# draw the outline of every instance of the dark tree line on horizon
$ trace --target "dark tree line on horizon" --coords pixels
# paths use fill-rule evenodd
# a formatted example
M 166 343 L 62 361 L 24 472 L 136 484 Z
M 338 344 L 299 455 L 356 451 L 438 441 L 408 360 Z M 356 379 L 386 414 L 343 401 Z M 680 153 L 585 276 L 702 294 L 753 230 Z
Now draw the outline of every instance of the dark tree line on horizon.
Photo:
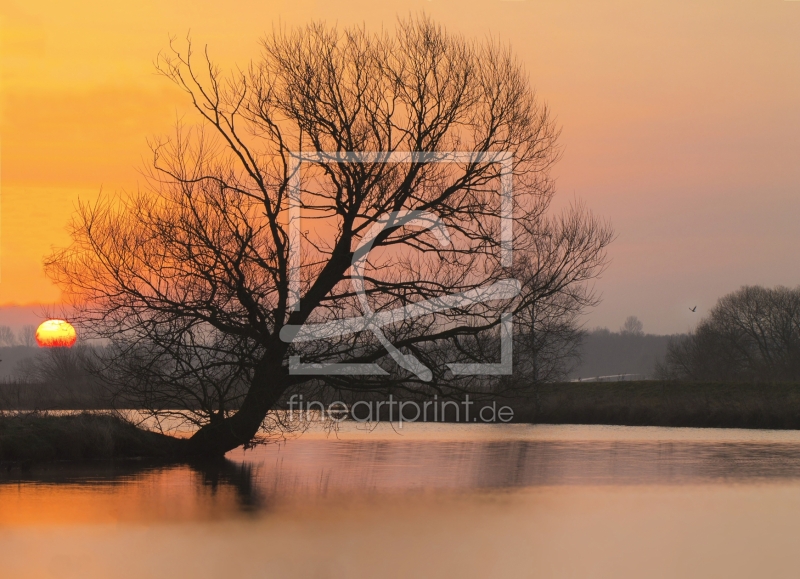
M 730 382 L 800 382 L 800 288 L 746 286 L 721 298 L 693 332 L 671 340 L 663 363 L 659 366 L 657 377 L 678 380 Z

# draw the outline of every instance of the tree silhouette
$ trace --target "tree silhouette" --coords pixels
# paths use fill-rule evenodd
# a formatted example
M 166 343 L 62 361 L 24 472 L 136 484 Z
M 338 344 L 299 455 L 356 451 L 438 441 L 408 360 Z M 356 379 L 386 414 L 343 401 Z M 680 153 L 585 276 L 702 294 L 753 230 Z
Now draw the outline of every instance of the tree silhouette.
M 637 335 L 644 335 L 643 327 L 643 323 L 639 320 L 637 316 L 628 316 L 625 321 L 623 325 L 620 329 L 620 334 Z
M 276 31 L 261 42 L 261 55 L 245 69 L 224 75 L 205 52 L 199 59 L 190 41 L 180 50 L 175 42 L 157 61 L 158 70 L 187 94 L 200 118 L 199 127 L 178 127 L 174 136 L 152 141 L 153 162 L 143 191 L 102 197 L 95 203 L 81 205 L 72 225 L 72 244 L 46 260 L 48 274 L 61 285 L 84 335 L 110 340 L 117 379 L 147 394 L 153 412 L 168 409 L 172 395 L 192 398 L 201 427 L 191 439 L 192 452 L 218 455 L 249 441 L 288 387 L 316 379 L 339 388 L 374 391 L 390 387 L 458 392 L 486 386 L 487 377 L 454 376 L 447 363 L 497 362 L 502 314 L 522 315 L 534 303 L 569 303 L 574 310 L 594 301 L 588 282 L 601 270 L 612 230 L 578 205 L 553 218 L 546 213 L 555 189 L 548 170 L 558 157 L 557 130 L 547 107 L 538 102 L 524 71 L 509 49 L 491 41 L 469 42 L 423 17 L 399 21 L 394 35 L 312 24 L 300 29 Z M 496 283 L 515 290 L 411 318 L 393 319 L 380 327 L 303 342 L 286 342 L 302 328 L 372 313 L 377 316 L 449 296 L 473 296 Z M 289 363 L 299 359 L 304 364 L 356 363 L 378 365 L 384 375 L 314 376 L 293 374 Z M 503 179 L 513 187 L 513 260 L 501 220 Z M 304 225 L 292 239 L 290 223 L 300 215 Z
M 722 297 L 692 333 L 670 340 L 664 362 L 658 368 L 659 377 L 668 379 L 708 381 L 763 382 L 797 381 L 800 377 L 800 288 L 746 286 Z

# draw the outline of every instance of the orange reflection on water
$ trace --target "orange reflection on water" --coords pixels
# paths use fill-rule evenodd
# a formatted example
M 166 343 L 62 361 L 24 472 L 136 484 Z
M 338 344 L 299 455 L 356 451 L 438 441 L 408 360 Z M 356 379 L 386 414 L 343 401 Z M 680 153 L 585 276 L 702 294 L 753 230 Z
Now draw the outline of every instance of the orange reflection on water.
M 217 519 L 237 510 L 236 488 L 228 485 L 204 486 L 201 475 L 187 467 L 171 467 L 152 471 L 118 480 L 44 484 L 32 482 L 0 485 L 0 526 L 13 527 L 36 525 L 75 525 L 165 521 L 178 522 Z
M 166 577 L 170 579 L 343 577 L 499 577 L 696 578 L 796 577 L 800 559 L 800 445 L 797 434 L 760 431 L 704 431 L 585 426 L 492 428 L 480 426 L 406 425 L 407 438 L 385 431 L 346 431 L 339 440 L 317 434 L 251 451 L 230 453 L 231 460 L 206 465 L 53 464 L 0 473 L 0 578 L 79 577 L 83 579 Z

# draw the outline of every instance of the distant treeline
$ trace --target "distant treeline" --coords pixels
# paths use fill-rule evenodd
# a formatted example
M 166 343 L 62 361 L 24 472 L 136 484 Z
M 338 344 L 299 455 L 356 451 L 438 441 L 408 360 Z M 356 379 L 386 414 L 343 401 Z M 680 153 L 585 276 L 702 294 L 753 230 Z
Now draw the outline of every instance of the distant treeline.
M 113 396 L 92 376 L 81 365 L 83 347 L 57 351 L 17 345 L 8 347 L 0 347 L 0 409 L 84 409 L 107 408 L 113 403 Z M 648 379 L 654 376 L 656 364 L 664 358 L 670 337 L 623 331 L 613 333 L 605 328 L 584 333 L 581 343 L 580 363 L 569 375 L 569 379 L 591 379 L 612 375 L 633 375 L 627 379 Z
M 730 384 L 747 383 L 765 385 L 800 383 L 800 290 L 780 287 L 772 289 L 750 286 L 724 296 L 691 334 L 669 336 L 644 334 L 641 322 L 631 315 L 617 333 L 606 329 L 595 329 L 580 336 L 580 360 L 568 375 L 568 379 L 595 380 L 613 376 L 634 380 L 655 379 L 667 382 Z M 92 358 L 90 346 L 45 350 L 18 344 L 19 337 L 10 332 L 0 332 L 0 343 L 15 344 L 0 348 L 0 409 L 88 409 L 108 407 L 115 402 L 114 397 L 95 375 L 86 370 L 86 361 Z M 128 398 L 127 408 L 204 406 L 205 397 L 155 397 L 149 406 L 131 406 Z M 525 377 L 517 386 L 518 395 L 523 398 L 560 379 L 529 380 Z M 515 350 L 515 364 L 525 360 L 524 343 L 519 343 L 520 350 Z M 238 407 L 240 397 L 230 396 L 225 408 L 230 410 Z M 144 379 L 143 387 L 153 389 L 155 382 Z M 124 374 L 117 379 L 128 382 L 134 374 Z M 216 384 L 214 376 L 208 376 L 212 383 Z
M 20 380 L 25 372 L 25 366 L 31 363 L 26 361 L 34 360 L 41 350 L 35 346 L 17 346 L 12 346 L 0 347 L 0 382 L 16 381 Z
M 641 425 L 658 426 L 800 429 L 800 383 L 695 382 L 664 380 L 605 383 L 533 383 L 526 392 L 519 391 L 513 397 L 495 396 L 490 391 L 476 397 L 471 396 L 473 417 L 477 409 L 489 405 L 513 408 L 512 423 Z M 114 401 L 97 381 L 78 379 L 73 375 L 73 380 L 0 383 L 0 410 L 69 410 L 114 408 Z M 305 385 L 286 395 L 277 408 L 303 410 L 312 402 L 311 410 L 317 410 L 320 402 L 327 408 L 335 401 L 343 401 L 349 408 L 358 400 L 387 401 L 389 392 L 359 393 L 316 390 Z M 432 407 L 437 421 L 466 421 L 466 405 L 444 407 L 440 396 L 438 406 Z M 409 394 L 400 390 L 391 392 L 394 401 L 417 400 L 425 411 L 424 403 L 435 399 L 435 392 Z M 373 419 L 388 420 L 390 406 L 385 404 L 372 415 Z M 619 335 L 614 333 L 596 332 L 610 341 L 619 340 Z M 638 340 L 630 339 L 629 343 L 638 344 L 653 342 L 640 335 Z M 413 420 L 413 408 L 405 417 Z M 455 399 L 463 403 L 463 395 Z
M 87 347 L 48 349 L 18 345 L 7 347 L 0 347 L 0 410 L 48 410 L 99 409 L 112 407 L 111 396 L 98 380 L 88 372 L 83 362 Z
M 693 332 L 670 342 L 663 364 L 659 365 L 658 374 L 662 378 L 680 381 L 711 381 L 765 383 L 800 381 L 800 288 L 746 286 L 721 298 Z
M 670 341 L 679 338 L 675 336 L 645 334 L 640 331 L 625 331 L 613 332 L 604 328 L 599 328 L 584 334 L 580 348 L 580 358 L 578 364 L 568 375 L 571 380 L 590 380 L 610 376 L 626 375 L 631 379 L 651 379 L 655 377 L 658 363 L 663 362 Z

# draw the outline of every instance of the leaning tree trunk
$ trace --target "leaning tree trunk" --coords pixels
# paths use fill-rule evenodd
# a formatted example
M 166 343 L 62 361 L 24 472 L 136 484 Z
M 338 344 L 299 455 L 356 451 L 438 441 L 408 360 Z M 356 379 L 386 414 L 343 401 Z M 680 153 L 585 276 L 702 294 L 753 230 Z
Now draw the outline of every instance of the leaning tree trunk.
M 288 368 L 282 365 L 283 351 L 266 357 L 256 367 L 250 387 L 239 409 L 236 413 L 217 422 L 203 426 L 189 439 L 189 451 L 193 456 L 219 457 L 232 450 L 249 442 L 255 437 L 267 414 L 276 404 L 289 385 Z

